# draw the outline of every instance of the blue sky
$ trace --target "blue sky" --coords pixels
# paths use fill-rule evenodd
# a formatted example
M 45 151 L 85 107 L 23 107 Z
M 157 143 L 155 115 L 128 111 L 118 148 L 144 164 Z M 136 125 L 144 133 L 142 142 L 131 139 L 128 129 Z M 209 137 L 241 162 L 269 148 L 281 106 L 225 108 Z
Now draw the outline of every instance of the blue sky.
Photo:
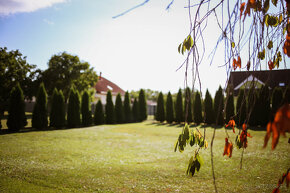
M 0 46 L 12 50 L 19 49 L 31 64 L 35 64 L 41 69 L 46 69 L 48 61 L 52 55 L 65 51 L 71 54 L 79 56 L 81 60 L 89 62 L 98 73 L 102 72 L 103 76 L 114 82 L 125 90 L 138 90 L 142 88 L 148 88 L 165 92 L 176 92 L 180 88 L 184 88 L 184 68 L 176 72 L 176 70 L 186 58 L 177 52 L 177 47 L 189 33 L 188 12 L 184 7 L 187 1 L 175 1 L 169 11 L 164 10 L 172 0 L 151 0 L 146 5 L 132 11 L 121 17 L 115 19 L 111 18 L 145 1 L 142 0 L 27 0 L 8 0 L 0 3 Z M 200 67 L 200 71 L 203 93 L 207 87 L 213 95 L 220 84 L 224 86 L 226 79 L 226 69 L 217 67 L 223 63 L 223 52 L 218 52 L 213 66 L 209 66 L 207 59 Z M 215 44 L 219 33 L 211 33 L 207 40 L 210 50 Z M 213 23 L 209 31 L 216 31 Z M 192 78 L 189 74 L 189 84 L 192 85 Z

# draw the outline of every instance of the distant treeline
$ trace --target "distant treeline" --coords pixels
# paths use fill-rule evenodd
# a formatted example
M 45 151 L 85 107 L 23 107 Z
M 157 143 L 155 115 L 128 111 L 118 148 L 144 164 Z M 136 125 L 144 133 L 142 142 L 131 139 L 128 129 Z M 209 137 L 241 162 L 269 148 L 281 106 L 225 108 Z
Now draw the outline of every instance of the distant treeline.
M 145 92 L 142 88 L 139 92 L 139 96 L 135 98 L 133 104 L 131 104 L 130 94 L 126 91 L 124 101 L 122 101 L 120 92 L 116 97 L 115 106 L 112 100 L 112 95 L 111 91 L 108 91 L 104 110 L 100 99 L 95 106 L 94 113 L 92 113 L 91 106 L 91 98 L 89 92 L 86 90 L 80 95 L 75 86 L 72 86 L 69 92 L 67 105 L 62 91 L 55 88 L 51 97 L 49 97 L 51 101 L 48 103 L 48 98 L 47 92 L 43 83 L 41 83 L 38 92 L 32 115 L 32 127 L 38 130 L 44 129 L 85 127 L 94 125 L 107 124 L 139 122 L 143 121 L 147 119 L 147 108 Z M 19 83 L 12 90 L 10 94 L 7 121 L 8 131 L 14 132 L 23 129 L 27 124 L 27 119 L 25 113 L 25 105 L 23 92 Z M 50 112 L 48 112 L 48 105 L 50 103 Z M 0 123 L 0 129 L 2 126 Z
M 268 86 L 266 84 L 259 89 L 252 88 L 247 90 L 240 89 L 238 97 L 234 97 L 233 92 L 230 90 L 226 91 L 226 97 L 221 86 L 216 92 L 213 100 L 207 89 L 204 100 L 202 99 L 198 91 L 194 92 L 187 88 L 183 97 L 181 88 L 173 102 L 171 92 L 168 93 L 166 99 L 160 91 L 157 102 L 157 109 L 155 119 L 160 122 L 175 123 L 181 123 L 183 122 L 199 124 L 201 123 L 218 125 L 222 126 L 230 120 L 233 119 L 239 125 L 246 123 L 252 126 L 258 126 L 265 127 L 268 122 L 272 120 L 274 115 L 278 108 L 284 104 L 290 102 L 290 88 L 288 87 L 284 89 L 277 87 L 270 91 Z

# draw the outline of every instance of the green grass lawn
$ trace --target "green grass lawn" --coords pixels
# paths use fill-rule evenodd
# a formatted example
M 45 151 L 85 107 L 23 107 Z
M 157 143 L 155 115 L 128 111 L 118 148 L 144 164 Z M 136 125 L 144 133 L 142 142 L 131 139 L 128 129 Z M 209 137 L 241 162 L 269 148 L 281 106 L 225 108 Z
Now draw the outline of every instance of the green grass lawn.
M 141 123 L 117 125 L 106 125 L 74 129 L 43 131 L 34 131 L 0 135 L 0 192 L 114 192 L 214 192 L 212 180 L 210 157 L 210 148 L 200 151 L 205 163 L 198 174 L 193 177 L 186 176 L 185 174 L 189 158 L 194 152 L 194 148 L 187 148 L 184 153 L 173 152 L 174 144 L 182 127 L 175 126 L 152 124 L 152 120 Z M 272 192 L 282 174 L 289 168 L 290 160 L 288 138 L 281 138 L 275 151 L 271 151 L 270 147 L 262 149 L 265 131 L 249 131 L 254 138 L 249 139 L 248 148 L 244 151 L 243 170 L 238 169 L 242 150 L 234 149 L 232 158 L 222 156 L 224 143 L 225 133 L 224 129 L 218 129 L 214 143 L 214 163 L 217 180 L 217 185 L 219 192 Z M 206 130 L 206 138 L 210 144 L 213 129 L 209 127 Z M 288 192 L 284 183 L 280 192 Z M 229 131 L 232 141 L 235 136 Z

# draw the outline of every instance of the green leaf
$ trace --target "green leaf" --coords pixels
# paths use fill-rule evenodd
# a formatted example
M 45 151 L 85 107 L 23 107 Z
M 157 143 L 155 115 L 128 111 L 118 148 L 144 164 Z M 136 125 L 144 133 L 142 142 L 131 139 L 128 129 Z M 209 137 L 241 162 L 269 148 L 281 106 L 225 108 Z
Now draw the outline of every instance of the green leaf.
M 282 14 L 280 14 L 279 19 L 279 24 L 281 24 L 283 19 Z
M 178 49 L 179 54 L 181 50 L 180 51 L 181 47 L 181 44 L 179 44 Z
M 264 16 L 266 17 L 264 18 L 266 26 L 268 27 L 269 25 L 269 15 L 268 14 Z
M 277 27 L 279 23 L 279 21 L 278 17 L 272 16 L 273 20 L 273 25 L 271 26 L 276 27 Z
M 274 6 L 277 6 L 277 1 L 279 0 L 271 0 Z
M 204 161 L 200 154 L 198 152 L 196 155 L 196 160 L 198 160 L 198 161 L 202 167 L 203 164 L 204 166 Z
M 190 137 L 190 144 L 192 147 L 195 143 L 195 137 L 193 133 Z
M 273 42 L 270 40 L 267 46 L 268 49 L 272 49 L 273 47 Z
M 231 44 L 232 48 L 235 48 L 235 43 L 233 41 Z
M 174 152 L 176 152 L 178 145 L 178 139 L 175 144 Z
M 182 47 L 182 53 L 183 55 L 186 49 L 185 45 L 184 44 L 183 42 Z

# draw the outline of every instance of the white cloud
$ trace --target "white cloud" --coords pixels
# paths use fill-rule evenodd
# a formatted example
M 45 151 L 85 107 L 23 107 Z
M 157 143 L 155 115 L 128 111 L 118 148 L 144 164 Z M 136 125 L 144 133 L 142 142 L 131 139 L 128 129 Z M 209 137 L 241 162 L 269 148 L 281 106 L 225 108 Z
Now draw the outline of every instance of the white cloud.
M 0 0 L 0 15 L 8 15 L 17 13 L 22 12 L 32 12 L 42 8 L 51 7 L 53 4 L 66 2 L 68 0 Z

